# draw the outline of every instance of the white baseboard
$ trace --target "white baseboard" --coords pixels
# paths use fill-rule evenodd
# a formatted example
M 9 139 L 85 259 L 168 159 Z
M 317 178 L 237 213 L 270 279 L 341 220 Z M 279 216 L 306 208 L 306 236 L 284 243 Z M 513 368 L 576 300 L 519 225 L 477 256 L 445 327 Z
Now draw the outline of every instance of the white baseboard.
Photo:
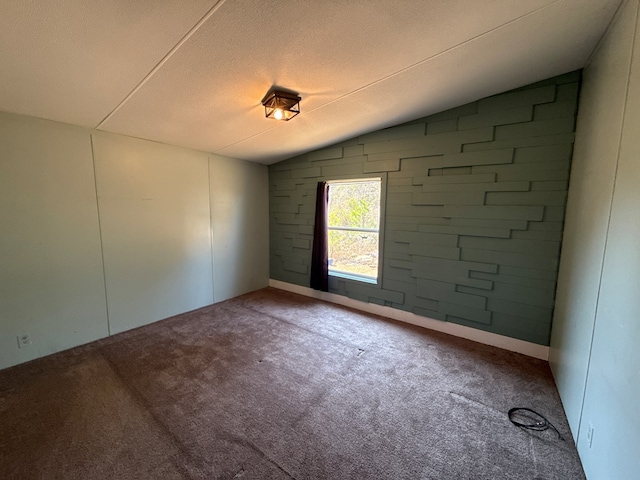
M 414 314 L 414 313 L 360 301 L 336 294 L 314 290 L 310 288 L 271 279 L 268 286 L 341 305 L 433 330 L 522 354 L 547 361 L 549 356 L 549 347 L 480 330 L 465 326 L 433 319 Z

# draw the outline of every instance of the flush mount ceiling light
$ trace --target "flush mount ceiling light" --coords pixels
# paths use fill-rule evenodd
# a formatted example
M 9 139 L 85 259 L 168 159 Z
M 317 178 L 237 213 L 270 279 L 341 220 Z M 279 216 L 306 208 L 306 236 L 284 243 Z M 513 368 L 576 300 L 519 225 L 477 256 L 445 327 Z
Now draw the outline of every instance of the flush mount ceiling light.
M 299 104 L 301 98 L 295 94 L 278 90 L 272 90 L 266 95 L 262 101 L 262 103 L 265 108 L 265 116 L 268 118 L 272 118 L 278 120 L 287 121 L 294 117 L 301 112 Z

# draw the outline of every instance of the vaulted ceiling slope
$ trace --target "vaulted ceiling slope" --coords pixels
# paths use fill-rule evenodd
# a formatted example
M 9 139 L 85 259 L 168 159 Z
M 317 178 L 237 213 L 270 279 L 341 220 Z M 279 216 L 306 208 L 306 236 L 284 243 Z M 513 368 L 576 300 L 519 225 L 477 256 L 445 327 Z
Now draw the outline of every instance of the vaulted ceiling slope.
M 0 1 L 0 110 L 45 118 L 267 164 L 364 133 L 420 117 L 584 66 L 621 0 L 167 0 L 67 0 L 63 2 Z M 286 87 L 300 93 L 302 113 L 289 123 L 265 119 L 260 100 L 272 86 Z

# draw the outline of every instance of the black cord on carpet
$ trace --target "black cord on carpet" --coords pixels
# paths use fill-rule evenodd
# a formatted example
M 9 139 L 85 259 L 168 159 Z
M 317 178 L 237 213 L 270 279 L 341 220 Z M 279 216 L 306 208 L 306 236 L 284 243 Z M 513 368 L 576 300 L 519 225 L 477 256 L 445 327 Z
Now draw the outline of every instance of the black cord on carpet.
M 537 431 L 543 431 L 552 428 L 557 434 L 559 439 L 564 441 L 564 439 L 556 427 L 542 415 L 529 408 L 523 407 L 517 407 L 509 409 L 508 413 L 509 421 L 520 428 Z M 528 412 L 534 415 L 520 414 L 522 420 L 530 420 L 534 423 L 525 423 L 513 418 L 518 416 L 518 412 Z

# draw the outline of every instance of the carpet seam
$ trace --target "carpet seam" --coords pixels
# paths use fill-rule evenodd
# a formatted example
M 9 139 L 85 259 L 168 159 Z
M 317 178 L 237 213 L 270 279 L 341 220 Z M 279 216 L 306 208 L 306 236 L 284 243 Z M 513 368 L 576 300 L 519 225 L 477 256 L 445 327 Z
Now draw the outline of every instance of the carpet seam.
M 245 306 L 245 308 L 259 314 L 281 322 L 286 324 L 300 329 L 331 341 L 335 342 L 353 349 L 357 351 L 366 351 L 366 349 L 363 349 L 356 345 L 346 342 L 340 340 L 321 333 L 308 328 L 306 328 L 288 320 L 284 319 L 268 313 L 265 313 L 250 306 Z M 355 356 L 359 357 L 362 353 L 359 353 Z
M 106 353 L 99 349 L 99 353 L 107 363 L 120 382 L 124 387 L 134 401 L 150 416 L 154 423 L 181 455 L 185 455 L 189 459 L 194 459 L 205 464 L 204 460 L 194 456 L 172 432 L 164 422 L 160 421 L 156 414 L 153 412 L 148 403 L 138 391 L 130 387 L 121 374 L 119 370 Z M 179 471 L 182 477 L 190 480 L 194 478 L 191 475 L 180 463 L 175 461 L 174 456 L 169 459 Z

